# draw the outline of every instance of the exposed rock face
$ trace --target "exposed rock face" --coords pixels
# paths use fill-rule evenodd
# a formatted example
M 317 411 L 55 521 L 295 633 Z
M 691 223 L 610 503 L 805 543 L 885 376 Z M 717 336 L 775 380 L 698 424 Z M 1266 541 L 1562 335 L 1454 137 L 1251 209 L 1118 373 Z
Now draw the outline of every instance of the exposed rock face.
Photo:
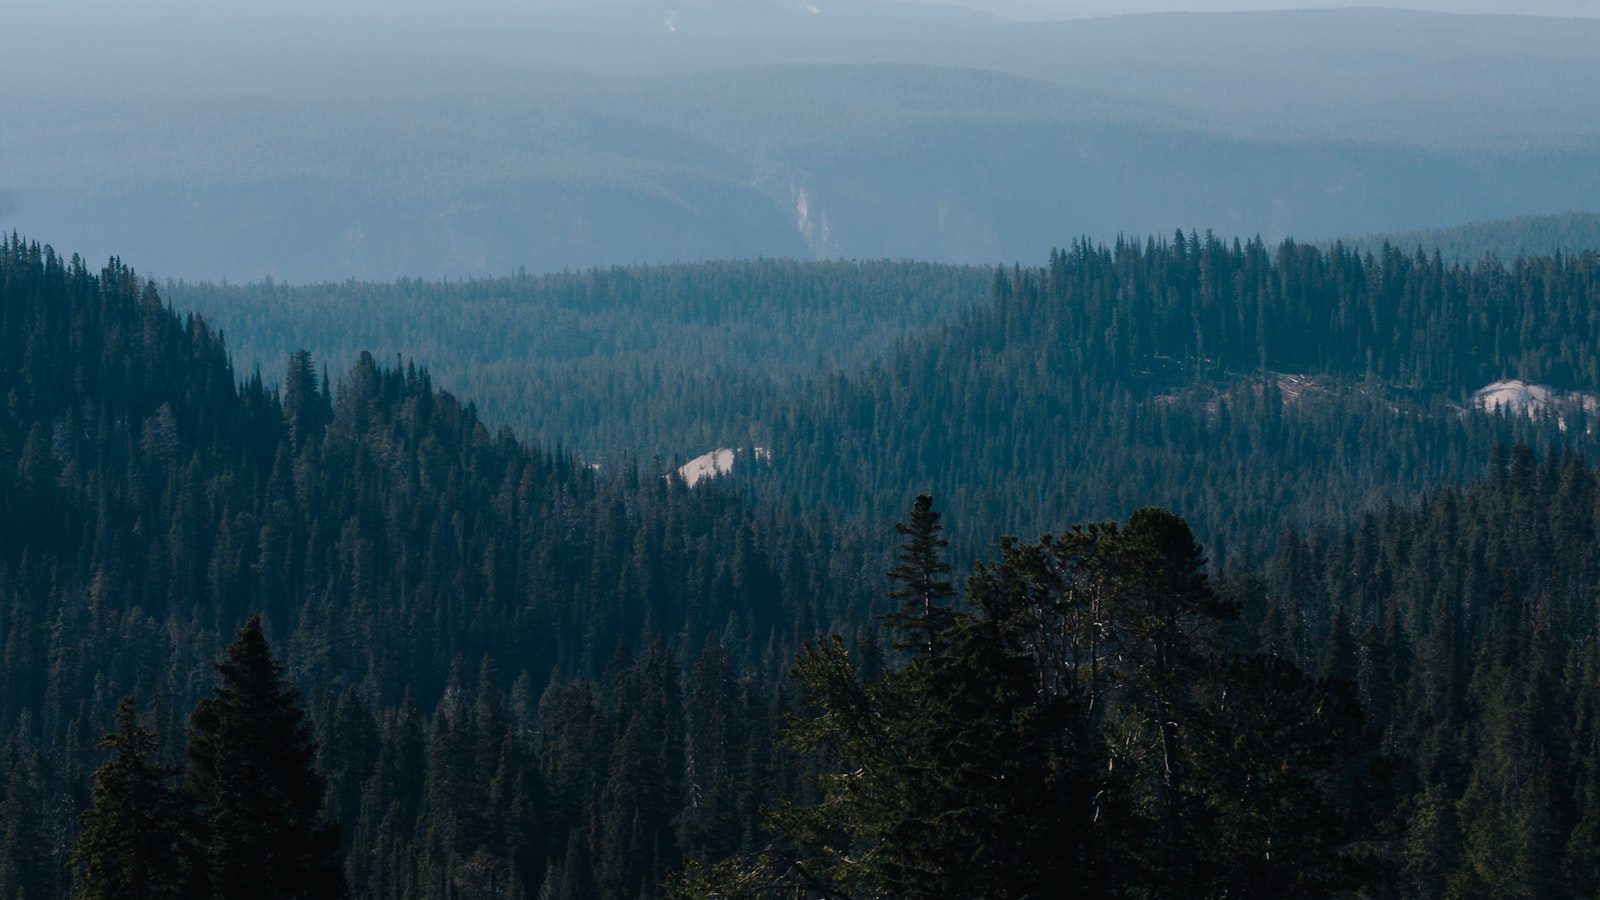
M 684 481 L 687 486 L 693 487 L 703 479 L 714 478 L 732 472 L 736 461 L 743 451 L 731 448 L 718 448 L 691 460 L 677 470 L 677 476 Z M 756 458 L 762 460 L 771 458 L 771 451 L 757 446 L 754 450 Z
M 1473 393 L 1472 402 L 1474 408 L 1487 412 L 1507 411 L 1514 415 L 1525 415 L 1533 419 L 1553 409 L 1559 417 L 1561 409 L 1580 409 L 1591 415 L 1600 409 L 1600 396 L 1579 392 L 1563 392 L 1551 386 L 1531 383 L 1513 379 L 1494 382 Z M 1557 422 L 1563 429 L 1567 426 L 1563 416 Z

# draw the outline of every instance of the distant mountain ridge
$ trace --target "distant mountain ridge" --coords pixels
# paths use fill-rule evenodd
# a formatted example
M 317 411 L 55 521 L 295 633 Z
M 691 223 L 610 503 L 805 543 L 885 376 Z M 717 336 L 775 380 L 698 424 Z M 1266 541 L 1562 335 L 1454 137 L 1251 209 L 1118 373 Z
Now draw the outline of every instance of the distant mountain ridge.
M 425 27 L 409 21 L 334 18 L 314 29 L 290 18 L 237 22 L 200 11 L 176 19 L 115 10 L 64 42 L 50 14 L 25 5 L 7 20 L 11 40 L 0 66 L 10 88 L 0 100 L 0 229 L 47 235 L 94 258 L 123 253 L 165 277 L 318 280 L 489 275 L 603 265 L 738 257 L 911 258 L 979 264 L 1041 258 L 1062 235 L 1158 234 L 1176 222 L 1229 234 L 1321 238 L 1600 206 L 1600 121 L 1572 111 L 1600 108 L 1600 22 L 1446 16 L 1384 10 L 1133 17 L 1075 22 L 956 22 L 896 4 L 816 7 L 737 3 L 739 13 L 807 24 L 714 34 L 693 24 L 725 7 L 651 3 L 629 8 L 639 27 L 561 26 L 540 8 Z M 919 24 L 860 33 L 815 31 L 812 22 L 876 21 L 877 11 Z

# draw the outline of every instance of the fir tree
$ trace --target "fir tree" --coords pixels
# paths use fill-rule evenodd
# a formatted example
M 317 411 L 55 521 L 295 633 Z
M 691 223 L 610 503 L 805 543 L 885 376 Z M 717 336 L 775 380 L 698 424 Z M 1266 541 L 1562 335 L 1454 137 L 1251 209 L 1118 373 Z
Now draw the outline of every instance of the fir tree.
M 190 719 L 187 784 L 199 818 L 198 839 L 202 846 L 212 895 L 227 900 L 267 900 L 271 898 L 342 898 L 347 891 L 338 856 L 339 830 L 322 819 L 323 780 L 313 767 L 315 749 L 310 730 L 298 705 L 298 693 L 284 683 L 280 665 L 272 658 L 258 614 L 241 627 L 225 658 L 215 665 L 221 679 L 212 696 L 199 702 Z
M 80 819 L 81 830 L 73 860 L 81 875 L 80 900 L 151 900 L 191 896 L 199 886 L 192 883 L 194 855 L 185 821 L 187 808 L 180 790 L 172 781 L 178 770 L 158 764 L 159 741 L 156 733 L 139 721 L 131 694 L 121 700 L 117 712 L 117 729 L 104 737 L 98 746 L 114 755 L 93 774 L 93 803 Z
M 888 574 L 896 586 L 888 592 L 888 597 L 899 602 L 899 607 L 884 618 L 897 634 L 896 648 L 924 655 L 933 654 L 942 633 L 948 629 L 952 612 L 947 603 L 955 596 L 955 590 L 948 578 L 951 568 L 942 556 L 949 542 L 941 534 L 940 513 L 934 511 L 932 497 L 924 494 L 915 499 L 909 521 L 895 524 L 896 532 L 905 539 L 896 556 L 897 564 Z

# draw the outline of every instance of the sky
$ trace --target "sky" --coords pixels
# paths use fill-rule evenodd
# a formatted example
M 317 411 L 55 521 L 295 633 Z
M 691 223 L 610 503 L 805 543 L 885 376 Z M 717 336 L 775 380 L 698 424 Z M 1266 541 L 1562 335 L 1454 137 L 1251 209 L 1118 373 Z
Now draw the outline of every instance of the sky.
M 1408 0 L 1396 3 L 1379 0 L 1309 0 L 1285 3 L 1281 0 L 956 0 L 956 5 L 985 9 L 1011 18 L 1072 18 L 1148 12 L 1177 11 L 1209 12 L 1306 8 L 1357 7 L 1389 7 L 1471 14 L 1505 14 L 1600 17 L 1600 0 Z
M 1199 0 L 889 0 L 887 2 L 924 3 L 980 9 L 1009 18 L 1080 18 L 1123 14 L 1174 11 L 1210 12 L 1312 8 L 1387 7 L 1474 14 L 1507 14 L 1600 17 L 1600 0 L 1404 0 L 1395 3 L 1382 0 Z M 144 6 L 203 6 L 215 11 L 230 8 L 280 9 L 301 7 L 326 11 L 356 8 L 411 12 L 480 5 L 504 8 L 538 9 L 670 4 L 671 0 L 468 0 L 443 5 L 433 0 L 321 0 L 145 0 Z M 49 0 L 49 5 L 79 9 L 121 5 L 126 0 Z M 820 7 L 849 5 L 853 0 L 810 0 Z M 786 0 L 742 0 L 751 3 L 782 3 Z M 705 0 L 680 0 L 689 6 Z M 21 4 L 30 5 L 34 0 L 19 0 Z

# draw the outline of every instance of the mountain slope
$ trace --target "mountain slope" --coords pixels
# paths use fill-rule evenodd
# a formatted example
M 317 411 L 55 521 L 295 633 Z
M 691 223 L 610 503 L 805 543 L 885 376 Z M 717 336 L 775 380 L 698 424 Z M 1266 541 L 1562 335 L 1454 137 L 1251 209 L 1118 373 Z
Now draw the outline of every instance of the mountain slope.
M 1508 260 L 1523 256 L 1574 254 L 1600 249 L 1600 213 L 1569 212 L 1561 214 L 1542 216 L 1523 216 L 1509 219 L 1477 222 L 1456 226 L 1368 236 L 1347 240 L 1346 244 L 1363 252 L 1379 252 L 1385 242 L 1406 252 L 1420 248 L 1429 254 L 1437 250 L 1449 262 L 1475 262 L 1490 254 Z
M 440 385 L 475 400 L 486 421 L 510 426 L 527 439 L 580 452 L 589 460 L 691 457 L 714 447 L 743 443 L 811 378 L 881 360 L 908 334 L 951 318 L 985 298 L 993 277 L 988 269 L 888 261 L 849 263 L 757 260 L 660 267 L 643 266 L 547 276 L 441 282 L 282 284 L 168 283 L 162 294 L 177 307 L 226 324 L 236 367 L 275 378 L 283 360 L 297 349 L 309 349 L 320 359 L 352 359 L 365 350 L 386 361 L 400 356 L 426 366 Z
M 652 780 L 604 815 L 583 786 L 633 769 L 609 756 L 635 716 L 674 729 L 682 704 L 654 692 L 677 689 L 680 661 L 712 647 L 727 667 L 778 674 L 799 644 L 832 620 L 864 622 L 876 606 L 881 556 L 822 518 L 763 515 L 715 482 L 692 489 L 618 463 L 602 474 L 572 458 L 487 430 L 471 407 L 434 388 L 426 371 L 382 368 L 366 354 L 330 388 L 303 353 L 290 360 L 281 392 L 255 378 L 236 384 L 222 341 L 200 317 L 179 318 L 121 262 L 99 272 L 14 237 L 0 245 L 0 587 L 0 798 L 0 887 L 17 896 L 57 896 L 99 732 L 126 692 L 149 704 L 167 747 L 181 747 L 183 714 L 209 686 L 212 660 L 245 616 L 261 611 L 291 682 L 303 689 L 336 764 L 334 816 L 351 836 L 382 828 L 352 874 L 364 891 L 404 876 L 435 897 L 473 864 L 534 885 L 566 854 L 568 834 L 606 834 L 611 855 L 581 865 L 588 880 L 627 860 L 630 884 L 657 884 L 679 857 L 674 818 L 686 802 L 677 774 Z M 542 773 L 528 745 L 541 695 L 590 690 L 604 673 L 608 691 L 581 719 L 587 751 Z M 449 840 L 417 824 L 425 793 L 428 824 L 484 814 L 489 778 L 496 760 L 517 783 L 521 836 L 506 840 L 462 826 Z M 741 802 L 697 820 L 710 831 L 750 819 L 776 786 L 756 784 Z M 421 772 L 421 710 L 433 710 L 431 733 L 479 748 L 482 758 L 442 748 Z M 641 792 L 665 813 L 640 832 Z M 445 763 L 472 767 L 441 788 Z M 541 729 L 565 727 L 555 711 L 538 713 Z M 763 689 L 735 702 L 780 703 Z M 380 745 L 391 768 L 377 781 Z M 649 693 L 621 694 L 624 678 Z M 657 730 L 648 745 L 673 745 Z
M 1169 506 L 1192 520 L 1218 563 L 1237 565 L 1263 557 L 1287 523 L 1335 521 L 1374 503 L 1477 474 L 1496 442 L 1593 448 L 1598 440 L 1580 403 L 1539 416 L 1482 414 L 1471 407 L 1472 392 L 1507 377 L 1592 393 L 1600 386 L 1600 346 L 1596 334 L 1591 297 L 1600 278 L 1600 257 L 1538 258 L 1466 268 L 1392 252 L 1375 260 L 1288 243 L 1277 248 L 1180 235 L 1168 243 L 1079 244 L 1040 270 L 1017 270 L 999 284 L 991 303 L 910 345 L 881 367 L 831 379 L 775 426 L 765 441 L 776 463 L 756 478 L 792 505 L 823 501 L 867 518 L 888 515 L 907 483 L 949 500 L 957 527 L 980 547 L 1000 534 L 1042 532 L 1072 521 L 1120 516 L 1147 502 Z

